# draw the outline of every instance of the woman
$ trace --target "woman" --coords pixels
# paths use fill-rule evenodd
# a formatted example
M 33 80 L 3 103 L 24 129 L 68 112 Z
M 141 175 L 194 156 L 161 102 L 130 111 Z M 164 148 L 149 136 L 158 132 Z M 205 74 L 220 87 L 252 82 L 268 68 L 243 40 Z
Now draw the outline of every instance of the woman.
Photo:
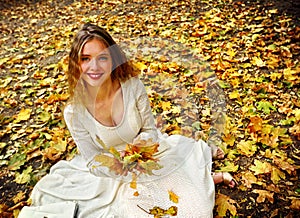
M 61 161 L 51 168 L 50 173 L 38 182 L 31 195 L 32 207 L 25 207 L 21 212 L 20 217 L 39 217 L 43 216 L 52 217 L 75 217 L 83 218 L 96 217 L 154 217 L 146 212 L 155 206 L 166 209 L 176 205 L 177 211 L 177 217 L 212 217 L 214 204 L 214 183 L 227 182 L 231 186 L 235 186 L 230 174 L 214 174 L 214 180 L 211 174 L 211 150 L 204 141 L 198 141 L 178 135 L 167 136 L 162 134 L 157 130 L 144 86 L 122 52 L 108 33 L 98 26 L 91 24 L 85 24 L 76 36 L 70 52 L 69 59 L 68 79 L 71 98 L 64 112 L 65 120 L 80 153 L 71 162 Z M 112 147 L 117 151 L 122 152 L 128 143 L 137 143 L 142 140 L 150 140 L 159 144 L 157 155 L 161 169 L 157 169 L 154 175 L 141 175 L 137 180 L 137 189 L 131 188 L 128 182 L 131 175 L 118 176 L 100 164 L 96 157 L 100 154 L 108 154 L 107 147 Z M 179 197 L 178 204 L 169 200 L 169 191 Z

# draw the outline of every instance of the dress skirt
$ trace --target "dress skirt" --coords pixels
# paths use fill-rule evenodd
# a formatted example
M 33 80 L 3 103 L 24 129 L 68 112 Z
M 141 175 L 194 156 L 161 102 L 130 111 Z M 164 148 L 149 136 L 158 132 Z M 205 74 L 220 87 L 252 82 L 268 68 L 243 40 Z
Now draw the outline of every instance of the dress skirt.
M 213 213 L 215 192 L 215 188 L 211 173 L 212 161 L 210 147 L 203 141 L 196 141 L 190 138 L 178 135 L 161 135 L 159 141 L 161 151 L 159 155 L 159 164 L 163 166 L 161 170 L 154 172 L 155 175 L 142 177 L 137 179 L 137 189 L 131 188 L 128 179 L 112 177 L 103 174 L 103 176 L 96 176 L 90 172 L 87 166 L 87 162 L 79 154 L 70 161 L 61 160 L 51 168 L 50 173 L 41 179 L 35 186 L 31 195 L 32 205 L 29 207 L 24 207 L 20 213 L 19 218 L 41 218 L 45 217 L 50 218 L 66 218 L 70 217 L 87 218 L 145 218 L 154 216 L 145 212 L 156 206 L 167 210 L 170 206 L 175 206 L 179 209 L 176 217 L 183 218 L 190 218 L 213 217 Z M 169 190 L 178 195 L 178 203 L 172 202 L 169 197 Z M 133 195 L 138 191 L 138 196 Z

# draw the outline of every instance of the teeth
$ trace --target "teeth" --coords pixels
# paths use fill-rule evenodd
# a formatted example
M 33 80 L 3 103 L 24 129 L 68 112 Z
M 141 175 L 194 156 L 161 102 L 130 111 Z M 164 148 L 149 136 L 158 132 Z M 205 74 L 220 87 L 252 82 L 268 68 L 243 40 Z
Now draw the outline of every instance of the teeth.
M 93 79 L 97 79 L 101 77 L 102 74 L 88 74 L 89 77 Z

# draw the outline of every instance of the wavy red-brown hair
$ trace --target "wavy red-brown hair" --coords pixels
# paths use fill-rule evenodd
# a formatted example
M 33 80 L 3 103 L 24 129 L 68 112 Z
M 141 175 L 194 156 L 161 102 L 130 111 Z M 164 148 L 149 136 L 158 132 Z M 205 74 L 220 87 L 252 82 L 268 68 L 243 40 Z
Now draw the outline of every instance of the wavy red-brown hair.
M 103 42 L 109 50 L 112 58 L 113 70 L 111 73 L 112 80 L 118 80 L 121 82 L 123 82 L 130 78 L 138 75 L 138 71 L 135 71 L 131 63 L 127 59 L 123 51 L 119 47 L 114 40 L 106 30 L 96 25 L 89 23 L 85 23 L 82 27 L 77 33 L 73 42 L 71 48 L 69 55 L 69 60 L 67 76 L 69 85 L 69 92 L 71 100 L 74 96 L 74 93 L 76 86 L 80 86 L 80 82 L 81 70 L 79 63 L 80 63 L 81 54 L 83 46 L 89 41 L 96 38 Z

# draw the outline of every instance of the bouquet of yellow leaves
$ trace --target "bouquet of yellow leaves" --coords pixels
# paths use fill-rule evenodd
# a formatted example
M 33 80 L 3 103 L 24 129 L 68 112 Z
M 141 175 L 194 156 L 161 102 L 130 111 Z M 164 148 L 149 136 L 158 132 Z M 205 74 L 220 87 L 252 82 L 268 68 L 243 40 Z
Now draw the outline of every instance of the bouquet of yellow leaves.
M 110 171 L 112 171 L 117 175 L 123 176 L 127 176 L 129 172 L 133 173 L 133 180 L 136 180 L 136 176 L 139 174 L 144 174 L 153 175 L 153 170 L 158 170 L 162 168 L 162 166 L 158 164 L 158 159 L 154 157 L 154 154 L 158 152 L 159 143 L 153 143 L 151 139 L 147 140 L 140 140 L 132 144 L 127 144 L 124 151 L 117 151 L 114 147 L 107 147 L 99 137 L 97 137 L 97 140 L 102 146 L 106 152 L 98 155 L 95 157 L 95 161 L 99 162 L 103 166 L 108 167 Z

